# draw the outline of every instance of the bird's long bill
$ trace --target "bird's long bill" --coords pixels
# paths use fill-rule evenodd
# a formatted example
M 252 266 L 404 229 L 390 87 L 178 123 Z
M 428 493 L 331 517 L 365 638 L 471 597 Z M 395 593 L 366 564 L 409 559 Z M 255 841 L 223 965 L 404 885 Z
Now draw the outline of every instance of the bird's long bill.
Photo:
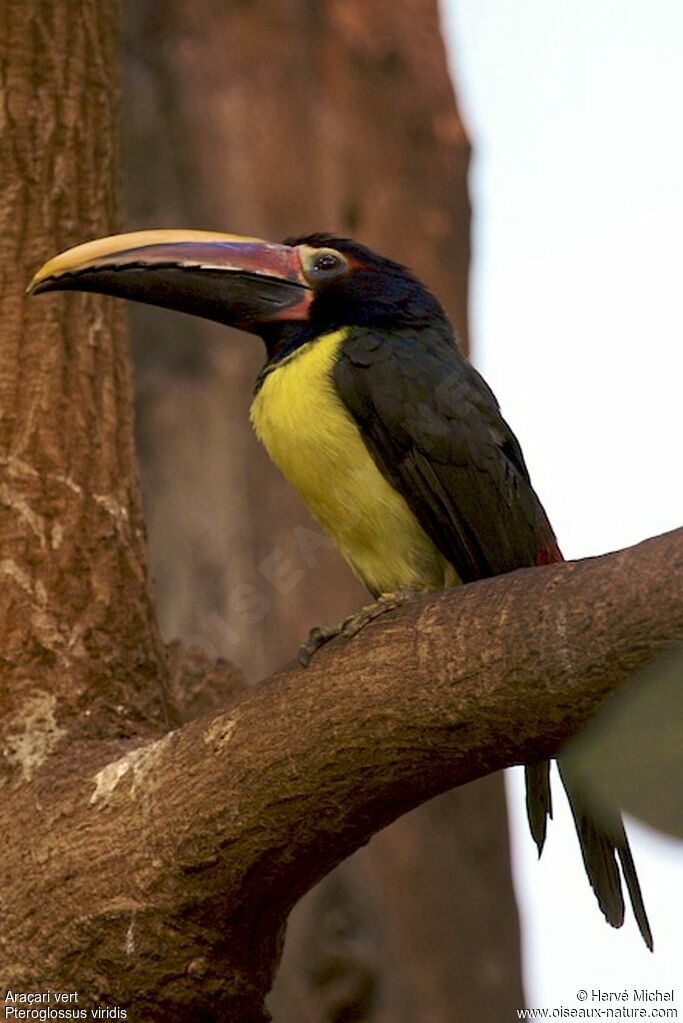
M 31 281 L 28 291 L 33 294 L 56 290 L 76 290 L 97 292 L 164 307 L 257 332 L 260 325 L 276 321 L 306 319 L 311 297 L 296 248 L 255 239 L 204 231 L 160 230 L 128 233 L 95 240 L 68 250 L 45 263 Z

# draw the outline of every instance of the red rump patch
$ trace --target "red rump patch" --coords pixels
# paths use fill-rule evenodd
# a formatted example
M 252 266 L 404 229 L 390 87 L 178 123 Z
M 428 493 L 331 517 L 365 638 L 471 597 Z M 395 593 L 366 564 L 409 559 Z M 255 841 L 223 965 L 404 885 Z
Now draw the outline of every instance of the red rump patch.
M 544 545 L 538 549 L 536 560 L 536 564 L 540 566 L 560 562 L 564 560 L 562 553 L 556 540 L 553 538 L 551 541 L 544 543 Z

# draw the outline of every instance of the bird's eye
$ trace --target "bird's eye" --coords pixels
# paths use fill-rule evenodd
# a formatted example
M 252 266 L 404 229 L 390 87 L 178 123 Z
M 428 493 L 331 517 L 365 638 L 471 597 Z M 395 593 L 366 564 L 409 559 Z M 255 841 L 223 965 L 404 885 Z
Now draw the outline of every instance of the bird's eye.
M 337 271 L 342 266 L 342 262 L 340 258 L 336 253 L 330 252 L 323 252 L 317 255 L 313 263 L 313 269 L 319 273 L 328 273 Z
M 349 271 L 348 263 L 344 256 L 336 250 L 329 248 L 316 249 L 305 247 L 302 257 L 302 262 L 306 276 L 313 285 L 331 282 L 345 275 Z

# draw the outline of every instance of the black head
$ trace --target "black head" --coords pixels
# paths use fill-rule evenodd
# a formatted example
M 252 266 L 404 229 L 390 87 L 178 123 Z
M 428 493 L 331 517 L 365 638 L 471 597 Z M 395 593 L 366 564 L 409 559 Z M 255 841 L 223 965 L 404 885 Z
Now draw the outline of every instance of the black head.
M 379 255 L 356 241 L 323 233 L 285 238 L 285 244 L 295 247 L 303 246 L 305 271 L 314 296 L 309 312 L 310 335 L 345 326 L 421 326 L 447 319 L 442 306 L 430 292 L 405 266 Z

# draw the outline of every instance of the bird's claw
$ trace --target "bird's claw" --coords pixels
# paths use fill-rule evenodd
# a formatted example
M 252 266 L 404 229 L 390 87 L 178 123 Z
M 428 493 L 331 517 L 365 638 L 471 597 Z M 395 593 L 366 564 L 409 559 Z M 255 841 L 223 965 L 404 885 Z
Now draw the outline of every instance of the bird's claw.
M 345 622 L 337 626 L 329 626 L 315 627 L 310 630 L 308 638 L 300 647 L 298 653 L 298 661 L 304 667 L 308 667 L 313 656 L 320 648 L 332 639 L 341 634 Z
M 336 626 L 325 626 L 312 628 L 307 639 L 299 648 L 298 657 L 299 663 L 304 667 L 308 667 L 312 658 L 319 649 L 332 639 L 341 636 L 348 639 L 354 636 L 368 624 L 388 611 L 393 610 L 401 606 L 414 595 L 416 591 L 407 587 L 402 587 L 394 592 L 380 595 L 377 600 L 349 616 Z

